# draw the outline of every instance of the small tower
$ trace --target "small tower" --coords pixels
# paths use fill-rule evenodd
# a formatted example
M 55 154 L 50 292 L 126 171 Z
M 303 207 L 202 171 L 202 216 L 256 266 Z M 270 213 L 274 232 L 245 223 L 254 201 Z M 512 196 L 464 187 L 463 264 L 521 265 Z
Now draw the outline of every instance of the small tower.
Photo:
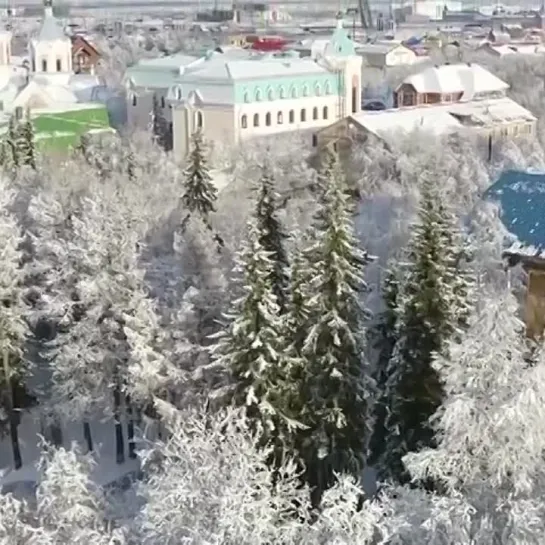
M 40 31 L 37 37 L 31 41 L 30 47 L 31 51 L 32 69 L 33 73 L 50 77 L 56 77 L 61 75 L 72 74 L 72 44 L 70 39 L 65 33 L 63 28 L 53 13 L 53 0 L 43 0 L 44 8 L 44 17 Z

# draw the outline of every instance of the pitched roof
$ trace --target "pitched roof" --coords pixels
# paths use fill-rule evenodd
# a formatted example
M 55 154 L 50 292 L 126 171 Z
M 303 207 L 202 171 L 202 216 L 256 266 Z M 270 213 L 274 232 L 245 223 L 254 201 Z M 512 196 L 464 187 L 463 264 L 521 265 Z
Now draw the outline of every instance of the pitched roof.
M 67 40 L 69 39 L 65 33 L 63 28 L 60 24 L 58 20 L 52 15 L 45 15 L 37 40 L 43 42 L 61 40 Z
M 456 93 L 463 92 L 463 100 L 471 100 L 475 95 L 480 93 L 506 91 L 509 87 L 508 84 L 495 76 L 487 70 L 477 64 L 471 63 L 463 64 L 445 65 L 430 67 L 405 79 L 402 84 L 411 84 L 418 93 Z
M 507 252 L 512 254 L 536 257 L 545 257 L 545 172 L 534 172 L 509 170 L 503 172 L 499 178 L 484 194 L 484 198 L 496 202 L 500 205 L 500 217 L 507 230 L 513 235 L 517 237 L 517 242 L 512 245 Z

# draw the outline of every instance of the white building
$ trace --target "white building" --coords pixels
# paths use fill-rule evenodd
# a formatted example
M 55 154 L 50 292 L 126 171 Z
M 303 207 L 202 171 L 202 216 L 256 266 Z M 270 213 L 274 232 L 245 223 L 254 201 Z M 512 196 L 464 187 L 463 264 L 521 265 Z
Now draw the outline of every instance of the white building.
M 340 24 L 330 38 L 314 45 L 311 57 L 301 58 L 297 52 L 291 51 L 276 55 L 259 53 L 233 48 L 212 52 L 199 59 L 175 59 L 173 63 L 163 58 L 164 67 L 160 70 L 157 64 L 136 67 L 127 72 L 129 118 L 139 124 L 148 123 L 154 91 L 167 119 L 171 107 L 174 148 L 176 154 L 183 156 L 187 153 L 192 133 L 199 129 L 203 131 L 205 139 L 228 144 L 236 144 L 248 138 L 323 127 L 361 109 L 361 76 L 362 58 L 356 54 L 354 44 Z M 165 98 L 164 86 L 170 79 L 171 83 Z
M 362 57 L 364 66 L 383 69 L 384 68 L 403 65 L 410 65 L 421 62 L 421 58 L 418 57 L 415 52 L 400 43 L 392 42 L 382 42 L 380 43 L 356 44 L 356 53 Z

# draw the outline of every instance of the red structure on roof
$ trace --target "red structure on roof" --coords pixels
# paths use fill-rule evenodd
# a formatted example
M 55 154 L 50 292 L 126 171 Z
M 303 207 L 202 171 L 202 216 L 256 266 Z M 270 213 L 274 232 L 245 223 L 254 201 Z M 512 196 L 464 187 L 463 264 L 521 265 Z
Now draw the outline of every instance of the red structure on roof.
M 287 44 L 287 40 L 279 36 L 247 36 L 247 42 L 249 43 L 252 50 L 268 52 L 271 51 L 276 51 L 283 50 Z

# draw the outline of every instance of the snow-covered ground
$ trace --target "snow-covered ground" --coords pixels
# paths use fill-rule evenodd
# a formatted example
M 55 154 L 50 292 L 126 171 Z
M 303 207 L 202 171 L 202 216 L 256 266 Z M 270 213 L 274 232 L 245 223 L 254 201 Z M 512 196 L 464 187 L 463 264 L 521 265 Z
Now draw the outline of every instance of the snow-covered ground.
M 20 444 L 23 462 L 23 468 L 14 471 L 11 445 L 9 436 L 1 437 L 0 442 L 0 490 L 9 490 L 22 483 L 29 485 L 37 482 L 38 476 L 36 464 L 40 456 L 41 433 L 42 429 L 38 413 L 34 410 L 24 413 L 19 428 Z M 122 464 L 116 464 L 114 426 L 113 421 L 96 418 L 91 423 L 91 431 L 96 453 L 96 464 L 93 474 L 93 478 L 97 484 L 104 485 L 117 481 L 122 477 L 139 469 L 139 459 L 128 459 L 127 451 L 128 443 L 126 434 L 128 428 L 124 426 L 126 462 Z M 63 446 L 68 449 L 75 441 L 84 451 L 83 425 L 77 422 L 70 422 L 62 426 L 63 432 Z

